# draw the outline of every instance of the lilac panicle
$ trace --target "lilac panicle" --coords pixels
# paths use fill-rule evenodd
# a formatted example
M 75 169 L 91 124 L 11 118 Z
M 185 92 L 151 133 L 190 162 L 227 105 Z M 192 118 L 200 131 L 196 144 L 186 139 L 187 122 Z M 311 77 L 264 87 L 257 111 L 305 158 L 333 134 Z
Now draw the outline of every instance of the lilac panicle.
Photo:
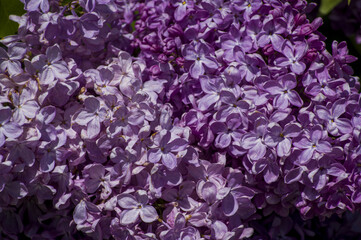
M 345 233 L 332 215 L 342 216 L 352 229 L 360 229 L 359 223 L 350 212 L 359 210 L 361 202 L 360 166 L 361 162 L 361 112 L 360 83 L 349 64 L 357 60 L 350 55 L 345 42 L 333 42 L 331 52 L 326 51 L 325 37 L 318 31 L 323 19 L 308 20 L 307 14 L 315 4 L 302 0 L 213 0 L 155 0 L 145 1 L 91 0 L 69 1 L 45 0 L 24 0 L 25 15 L 10 17 L 20 25 L 17 34 L 0 39 L 5 48 L 0 48 L 0 237 L 8 239 L 113 239 L 126 240 L 153 239 L 282 239 L 333 238 L 319 235 L 333 233 L 354 239 L 352 231 Z M 330 223 L 324 231 L 320 219 Z M 357 7 L 359 1 L 351 1 Z

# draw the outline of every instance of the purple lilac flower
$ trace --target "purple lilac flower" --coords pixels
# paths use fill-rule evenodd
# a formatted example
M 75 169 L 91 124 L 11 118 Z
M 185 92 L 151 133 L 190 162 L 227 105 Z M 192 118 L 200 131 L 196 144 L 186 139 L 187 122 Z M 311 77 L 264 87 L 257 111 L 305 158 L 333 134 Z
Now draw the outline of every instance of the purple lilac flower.
M 119 196 L 118 201 L 118 205 L 124 209 L 119 216 L 121 224 L 126 225 L 136 222 L 139 217 L 143 221 L 147 223 L 153 222 L 158 219 L 158 215 L 154 207 L 148 205 L 148 199 L 146 191 L 136 191 L 135 196 L 128 194 L 123 194 Z
M 8 48 L 8 52 L 7 52 L 2 48 L 0 48 L 0 69 L 5 72 L 6 70 L 11 75 L 15 75 L 20 73 L 22 72 L 21 63 L 18 61 L 23 58 L 26 53 L 26 47 L 27 46 L 22 43 L 11 43 Z
M 327 122 L 327 131 L 331 134 L 335 136 L 337 136 L 341 134 L 347 134 L 352 132 L 352 127 L 351 123 L 349 119 L 342 118 L 338 118 L 345 112 L 346 105 L 346 101 L 341 99 L 334 102 L 334 103 L 331 109 L 326 108 L 328 107 L 321 106 L 317 106 L 316 111 L 317 116 L 323 120 Z
M 30 119 L 36 118 L 35 117 L 39 109 L 39 105 L 38 104 L 34 99 L 30 89 L 24 89 L 21 94 L 13 94 L 12 97 L 12 101 L 15 108 L 14 114 L 13 117 L 16 122 L 21 125 L 27 122 L 27 118 Z
M 322 23 L 321 17 L 310 22 L 306 14 L 316 5 L 303 0 L 230 0 L 142 1 L 90 0 L 68 1 L 24 0 L 26 14 L 10 18 L 20 25 L 17 34 L 1 38 L 0 54 L 0 238 L 16 239 L 22 236 L 33 239 L 51 238 L 136 240 L 141 239 L 289 239 L 332 238 L 331 232 L 350 239 L 358 238 L 347 228 L 359 229 L 359 221 L 348 212 L 360 209 L 361 117 L 360 83 L 349 64 L 357 59 L 349 54 L 346 42 L 332 44 L 332 51 L 328 52 L 324 37 L 318 30 Z M 334 213 L 348 223 L 339 228 Z
M 77 116 L 75 120 L 76 123 L 83 126 L 87 126 L 87 135 L 89 138 L 93 138 L 97 136 L 99 134 L 101 126 L 101 122 L 105 119 L 107 115 L 106 108 L 100 106 L 100 102 L 96 98 L 92 97 L 85 99 L 84 104 L 85 109 L 81 110 Z
M 17 139 L 15 138 L 19 137 L 22 133 L 23 131 L 21 127 L 15 122 L 11 122 L 10 120 L 12 116 L 11 110 L 9 109 L 1 109 L 0 112 L 1 113 L 0 116 L 1 116 L 0 121 L 0 146 L 3 146 L 5 143 L 5 137 Z
M 158 135 L 157 133 L 154 140 L 154 144 L 148 152 L 148 160 L 153 163 L 157 163 L 161 160 L 166 167 L 170 169 L 174 169 L 177 165 L 177 158 L 176 153 L 177 153 L 183 150 L 187 147 L 187 141 L 181 138 L 174 136 L 170 131 L 162 130 Z
M 297 87 L 297 82 L 295 76 L 292 74 L 288 74 L 278 78 L 276 81 L 269 81 L 265 83 L 264 88 L 271 94 L 276 97 L 273 100 L 273 104 L 275 107 L 283 109 L 288 107 L 291 104 L 295 106 L 300 107 L 303 105 L 303 101 L 299 95 L 295 90 L 292 90 Z
M 62 54 L 60 49 L 59 46 L 55 45 L 51 47 L 49 47 L 46 51 L 46 55 L 39 55 L 35 56 L 32 60 L 32 63 L 36 69 L 40 72 L 40 82 L 45 85 L 51 84 L 56 79 L 64 79 L 68 77 L 69 76 L 69 72 L 68 68 L 66 64 L 62 59 Z
M 248 155 L 251 160 L 258 160 L 262 158 L 263 158 L 266 153 L 267 147 L 264 141 L 264 138 L 266 134 L 267 125 L 267 121 L 265 118 L 261 117 L 256 120 L 254 124 L 255 128 L 254 131 L 244 134 L 241 140 L 241 145 L 243 148 L 248 150 Z
M 327 140 L 326 142 L 327 136 L 324 131 L 320 125 L 318 125 L 310 129 L 309 137 L 302 137 L 300 140 L 293 143 L 294 146 L 302 150 L 301 154 L 300 154 L 298 159 L 301 164 L 305 164 L 309 162 L 315 153 L 321 153 L 319 154 L 330 153 L 332 150 L 332 145 Z
M 304 42 L 298 42 L 293 45 L 290 41 L 285 41 L 281 48 L 281 52 L 284 56 L 285 57 L 280 57 L 275 60 L 275 64 L 276 66 L 285 67 L 290 67 L 291 71 L 299 75 L 303 73 L 305 71 L 306 67 L 305 63 L 301 61 L 306 52 L 307 52 L 308 48 L 307 44 Z
M 211 51 L 212 51 L 211 46 L 210 46 L 205 43 L 201 42 L 190 45 L 192 44 L 186 46 L 183 50 L 184 59 L 193 62 L 189 69 L 190 73 L 190 74 L 193 78 L 197 79 L 206 72 L 205 67 L 211 70 L 215 70 L 219 67 L 218 66 L 216 59 L 210 55 Z

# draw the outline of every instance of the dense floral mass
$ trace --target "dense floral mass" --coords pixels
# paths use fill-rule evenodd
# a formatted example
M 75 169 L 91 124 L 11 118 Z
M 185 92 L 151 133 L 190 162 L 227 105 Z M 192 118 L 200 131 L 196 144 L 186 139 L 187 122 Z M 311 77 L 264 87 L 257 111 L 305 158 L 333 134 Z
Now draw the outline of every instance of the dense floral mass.
M 361 113 L 360 85 L 349 64 L 357 59 L 349 55 L 345 42 L 333 43 L 331 53 L 326 50 L 323 35 L 316 30 L 323 24 L 320 17 L 311 22 L 305 16 L 313 7 L 302 0 L 152 0 L 148 1 L 92 0 L 24 0 L 26 15 L 12 17 L 19 25 L 18 34 L 0 40 L 7 48 L 0 48 L 0 237 L 6 239 L 150 239 L 265 239 L 286 238 L 290 232 L 298 239 L 306 239 L 314 234 L 303 222 L 290 217 L 298 214 L 304 219 L 327 218 L 332 215 L 360 209 L 361 197 Z

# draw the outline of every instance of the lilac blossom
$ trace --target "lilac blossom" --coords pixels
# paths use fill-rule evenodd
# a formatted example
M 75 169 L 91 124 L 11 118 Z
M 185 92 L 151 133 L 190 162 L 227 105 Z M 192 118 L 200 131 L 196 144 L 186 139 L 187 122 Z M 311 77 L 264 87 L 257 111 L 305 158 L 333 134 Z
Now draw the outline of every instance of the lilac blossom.
M 217 70 L 218 66 L 216 59 L 212 56 L 210 54 L 212 50 L 210 46 L 205 43 L 202 42 L 188 45 L 183 49 L 184 59 L 193 63 L 190 67 L 190 74 L 193 78 L 197 79 L 202 75 L 204 74 L 206 70 L 205 68 L 212 70 Z
M 40 75 L 40 82 L 45 85 L 51 84 L 54 80 L 59 79 L 64 79 L 68 77 L 70 73 L 66 64 L 62 59 L 62 54 L 59 46 L 55 45 L 50 47 L 46 50 L 46 55 L 37 55 L 32 59 L 32 63 L 37 70 L 39 71 Z
M 92 0 L 68 1 L 24 0 L 25 15 L 9 17 L 20 25 L 17 34 L 1 38 L 0 61 L 0 237 L 8 239 L 26 238 L 37 239 L 106 239 L 127 240 L 150 239 L 277 239 L 335 238 L 334 233 L 349 239 L 358 238 L 350 229 L 360 229 L 360 221 L 348 211 L 358 211 L 361 205 L 360 144 L 361 107 L 360 84 L 350 65 L 356 59 L 348 53 L 347 44 L 334 42 L 330 53 L 324 36 L 318 30 L 322 22 L 320 18 L 310 21 L 307 14 L 315 4 L 302 0 L 234 0 L 138 1 Z M 348 224 L 341 226 L 335 214 Z
M 48 12 L 50 7 L 50 5 L 48 0 L 29 0 L 28 2 L 27 0 L 26 9 L 29 11 L 34 11 L 39 10 L 39 8 L 44 12 Z
M 9 45 L 7 53 L 3 48 L 0 48 L 0 68 L 3 72 L 8 71 L 10 75 L 14 75 L 18 74 L 22 72 L 21 63 L 18 61 L 23 58 L 26 53 L 26 47 L 27 46 L 22 43 L 13 43 Z
M 148 160 L 153 163 L 157 163 L 161 160 L 166 167 L 170 169 L 174 169 L 177 165 L 177 153 L 183 150 L 187 147 L 187 141 L 181 138 L 175 136 L 170 132 L 163 129 L 160 133 L 156 134 L 154 144 L 148 152 Z
M 172 6 L 176 8 L 174 12 L 174 19 L 177 21 L 182 21 L 186 16 L 189 10 L 193 8 L 193 4 L 194 4 L 192 0 L 172 0 Z
M 284 126 L 284 128 L 282 128 L 279 124 L 275 123 L 271 123 L 268 127 L 269 128 L 268 132 L 265 137 L 265 142 L 268 146 L 275 147 L 276 147 L 277 155 L 280 157 L 282 157 L 290 155 L 291 151 L 292 143 L 292 138 L 294 138 L 300 135 L 301 134 L 301 130 L 302 128 L 300 124 L 293 123 L 289 123 Z
M 14 114 L 13 117 L 16 122 L 21 125 L 27 122 L 27 118 L 30 119 L 36 118 L 35 117 L 39 109 L 40 108 L 38 103 L 34 100 L 33 95 L 30 89 L 24 89 L 21 94 L 13 94 L 12 97 L 12 101 L 15 108 Z
M 120 223 L 124 225 L 128 225 L 129 224 L 134 223 L 138 220 L 139 216 L 143 222 L 149 223 L 153 222 L 158 219 L 158 215 L 154 207 L 148 205 L 148 199 L 146 191 L 136 191 L 135 196 L 128 194 L 123 194 L 118 197 L 118 205 L 125 210 L 122 211 L 120 215 Z
M 78 114 L 75 120 L 76 123 L 83 126 L 87 126 L 87 135 L 89 138 L 93 138 L 99 134 L 101 126 L 101 122 L 106 119 L 107 113 L 106 109 L 105 107 L 101 107 L 99 100 L 93 97 L 92 97 L 85 99 L 84 104 L 85 109 L 81 110 Z
M 276 49 L 283 44 L 284 40 L 282 36 L 281 36 L 284 32 L 286 23 L 281 18 L 277 18 L 275 19 L 266 19 L 264 23 L 263 24 L 263 31 L 260 32 L 258 36 L 258 43 L 260 47 L 266 46 L 270 41 L 274 49 Z
M 201 77 L 200 80 L 201 87 L 204 92 L 206 95 L 200 99 L 199 100 L 198 104 L 199 110 L 204 111 L 208 110 L 211 107 L 220 102 L 220 93 L 224 85 L 222 79 L 218 78 L 213 78 L 211 79 L 207 77 Z
M 243 134 L 243 132 L 238 130 L 240 126 L 243 122 L 239 121 L 240 115 L 236 114 L 232 114 L 227 117 L 225 124 L 224 122 L 215 122 L 210 125 L 210 127 L 214 134 L 217 135 L 214 142 L 215 146 L 219 148 L 224 148 L 228 147 L 231 143 L 233 141 L 240 141 L 241 138 Z
M 301 164 L 305 164 L 309 162 L 316 152 L 322 154 L 329 153 L 332 151 L 332 146 L 330 142 L 326 141 L 327 137 L 325 133 L 325 132 L 320 125 L 318 125 L 310 129 L 309 136 L 304 136 L 298 141 L 296 141 L 292 144 L 296 147 L 302 150 L 301 154 L 299 155 L 298 159 Z
M 241 145 L 243 148 L 248 150 L 248 155 L 251 160 L 258 160 L 262 158 L 266 153 L 267 147 L 264 141 L 265 135 L 266 135 L 267 125 L 267 121 L 265 118 L 261 117 L 257 119 L 256 120 L 254 124 L 255 128 L 254 131 L 244 134 L 241 140 Z
M 297 82 L 295 76 L 292 74 L 288 74 L 278 78 L 276 81 L 269 81 L 265 83 L 264 88 L 271 94 L 276 97 L 273 100 L 273 104 L 275 107 L 282 108 L 282 109 L 286 108 L 291 104 L 295 106 L 300 107 L 303 105 L 303 101 L 299 95 L 295 90 L 292 90 L 297 87 Z
M 327 122 L 327 131 L 331 134 L 335 136 L 342 134 L 352 133 L 352 128 L 351 121 L 348 119 L 339 117 L 345 112 L 346 106 L 346 101 L 341 99 L 334 102 L 334 103 L 331 109 L 326 108 L 328 107 L 321 106 L 317 106 L 316 111 L 317 116 L 323 120 Z
M 276 66 L 285 67 L 290 67 L 291 71 L 299 75 L 303 73 L 305 71 L 306 67 L 305 63 L 302 60 L 308 49 L 308 47 L 307 43 L 303 42 L 298 42 L 293 45 L 290 41 L 285 41 L 282 46 L 280 51 L 285 56 L 283 57 L 276 58 L 275 63 Z
M 1 113 L 0 116 L 1 116 L 0 121 L 0 146 L 3 146 L 5 143 L 5 137 L 17 139 L 15 138 L 19 137 L 22 133 L 23 131 L 21 127 L 15 122 L 11 122 L 10 120 L 12 116 L 11 110 L 9 109 L 1 109 L 0 112 Z
M 224 50 L 224 57 L 227 61 L 231 62 L 236 60 L 234 55 L 236 51 L 249 52 L 252 48 L 252 42 L 251 37 L 248 36 L 241 32 L 236 26 L 232 25 L 230 29 L 230 30 L 229 34 L 222 35 L 220 38 L 221 45 L 223 50 Z

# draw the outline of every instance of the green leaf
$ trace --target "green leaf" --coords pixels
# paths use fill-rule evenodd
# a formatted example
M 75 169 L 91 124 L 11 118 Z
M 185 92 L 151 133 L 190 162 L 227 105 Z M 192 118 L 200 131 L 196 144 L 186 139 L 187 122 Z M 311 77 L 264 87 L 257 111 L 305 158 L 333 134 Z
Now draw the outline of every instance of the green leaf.
M 351 1 L 352 0 L 348 0 L 348 5 L 350 5 Z
M 11 15 L 21 15 L 25 13 L 24 6 L 19 0 L 0 0 L 0 24 L 1 22 L 0 31 L 0 38 L 4 37 L 5 36 L 12 35 L 16 33 L 18 29 L 18 25 L 17 23 L 10 20 L 9 17 Z
M 319 10 L 319 11 L 321 14 L 322 15 L 326 15 L 332 11 L 334 7 L 335 7 L 341 2 L 343 1 L 341 0 L 321 0 L 321 4 Z

